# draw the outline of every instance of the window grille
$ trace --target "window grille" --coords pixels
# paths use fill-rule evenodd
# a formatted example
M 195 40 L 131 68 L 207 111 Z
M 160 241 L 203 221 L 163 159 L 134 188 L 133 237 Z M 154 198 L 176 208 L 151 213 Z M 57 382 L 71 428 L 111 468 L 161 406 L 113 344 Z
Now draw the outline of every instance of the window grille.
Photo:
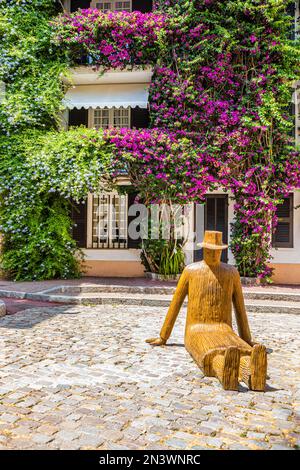
M 115 193 L 103 193 L 99 194 L 93 194 L 92 221 L 92 248 L 113 249 L 126 249 L 128 246 L 128 196 Z
M 95 109 L 94 112 L 93 127 L 97 129 L 98 130 L 99 128 L 108 129 L 109 127 L 110 122 L 109 117 L 109 109 Z
M 124 109 L 120 108 L 122 109 L 114 109 L 113 112 L 113 117 L 114 121 L 113 123 L 113 127 L 118 128 L 128 128 L 130 127 L 129 116 L 129 109 Z
M 118 128 L 124 127 L 125 128 L 130 128 L 130 108 L 119 108 L 121 109 L 114 108 L 94 109 L 93 112 L 92 126 L 98 130 L 100 128 L 106 129 L 111 127 Z
M 131 12 L 132 10 L 132 2 L 130 1 L 119 1 L 103 2 L 93 1 L 92 0 L 91 5 L 92 8 L 96 8 L 100 10 L 105 13 L 109 11 L 124 11 Z

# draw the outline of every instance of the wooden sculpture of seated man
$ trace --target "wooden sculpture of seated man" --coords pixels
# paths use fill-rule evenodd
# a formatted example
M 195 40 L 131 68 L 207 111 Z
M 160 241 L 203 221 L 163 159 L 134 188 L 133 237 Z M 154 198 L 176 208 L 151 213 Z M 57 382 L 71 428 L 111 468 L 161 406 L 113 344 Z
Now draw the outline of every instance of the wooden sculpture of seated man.
M 243 296 L 239 273 L 235 267 L 220 262 L 222 251 L 228 247 L 222 243 L 222 232 L 206 231 L 204 241 L 200 246 L 204 249 L 204 261 L 194 263 L 186 267 L 181 276 L 159 337 L 146 340 L 153 346 L 165 345 L 170 336 L 178 314 L 186 295 L 188 295 L 188 307 L 185 334 L 185 347 L 200 367 L 206 376 L 218 378 L 226 390 L 237 390 L 239 381 L 246 383 L 251 390 L 265 391 L 267 368 L 267 358 L 265 346 L 252 343 Z M 232 330 L 232 302 L 235 310 L 239 336 Z

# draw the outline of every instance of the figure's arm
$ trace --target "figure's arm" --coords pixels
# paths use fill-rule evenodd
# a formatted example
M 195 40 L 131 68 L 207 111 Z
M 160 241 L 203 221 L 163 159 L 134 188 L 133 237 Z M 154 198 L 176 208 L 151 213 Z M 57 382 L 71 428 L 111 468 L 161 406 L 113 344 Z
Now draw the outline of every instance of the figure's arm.
M 159 346 L 165 344 L 169 338 L 171 334 L 173 328 L 181 307 L 186 296 L 188 292 L 188 274 L 186 268 L 182 274 L 179 281 L 171 303 L 167 314 L 162 328 L 160 334 L 160 338 L 152 338 L 146 341 L 152 345 Z
M 233 295 L 233 302 L 235 310 L 237 324 L 240 337 L 246 342 L 252 346 L 251 334 L 247 317 L 244 301 L 241 282 L 239 273 L 237 271 L 234 278 Z

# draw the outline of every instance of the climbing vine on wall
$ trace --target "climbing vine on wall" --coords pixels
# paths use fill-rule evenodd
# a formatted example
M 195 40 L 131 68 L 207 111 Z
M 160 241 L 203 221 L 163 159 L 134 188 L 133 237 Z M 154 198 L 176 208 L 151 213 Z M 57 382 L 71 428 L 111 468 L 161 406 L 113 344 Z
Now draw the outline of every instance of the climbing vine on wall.
M 110 173 L 112 145 L 104 140 L 102 134 L 96 130 L 79 128 L 66 132 L 48 132 L 36 130 L 8 137 L 4 136 L 0 139 L 0 190 L 2 197 L 0 203 L 1 232 L 4 236 L 2 259 L 2 268 L 12 277 L 17 280 L 68 278 L 79 275 L 80 269 L 76 244 L 71 235 L 72 223 L 70 216 L 71 198 L 76 201 L 83 200 L 88 192 L 100 190 L 100 184 Z
M 32 127 L 47 128 L 57 126 L 59 112 L 61 108 L 61 101 L 63 97 L 63 89 L 60 78 L 61 73 L 66 71 L 67 64 L 62 58 L 62 50 L 51 47 L 51 31 L 48 20 L 59 12 L 59 2 L 47 0 L 16 1 L 0 2 L 0 49 L 1 53 L 0 74 L 0 82 L 5 82 L 5 96 L 0 107 L 0 132 L 9 133 L 27 129 Z

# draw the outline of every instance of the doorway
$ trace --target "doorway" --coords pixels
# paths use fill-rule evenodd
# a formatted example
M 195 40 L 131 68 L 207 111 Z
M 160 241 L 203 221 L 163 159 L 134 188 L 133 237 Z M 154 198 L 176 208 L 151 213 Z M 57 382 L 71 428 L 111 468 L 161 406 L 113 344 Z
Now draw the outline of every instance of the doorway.
M 223 233 L 223 241 L 226 245 L 228 242 L 228 195 L 220 194 L 213 194 L 211 195 L 207 195 L 204 206 L 199 206 L 195 205 L 195 230 L 197 234 L 197 242 L 199 242 L 199 237 L 202 242 L 205 229 L 206 230 L 219 231 Z M 194 254 L 194 262 L 203 260 L 203 249 L 195 249 Z M 227 264 L 228 260 L 228 250 L 223 250 L 221 261 Z M 202 233 L 199 233 L 199 227 L 203 226 Z

